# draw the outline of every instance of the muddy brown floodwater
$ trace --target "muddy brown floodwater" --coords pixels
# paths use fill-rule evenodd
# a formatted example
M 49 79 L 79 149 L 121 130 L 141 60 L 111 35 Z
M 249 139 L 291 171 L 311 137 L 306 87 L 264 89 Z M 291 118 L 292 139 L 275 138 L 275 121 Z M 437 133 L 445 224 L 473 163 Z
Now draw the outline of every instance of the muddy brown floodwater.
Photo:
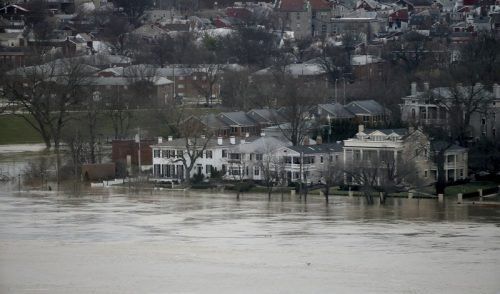
M 78 196 L 62 192 L 17 192 L 14 187 L 3 186 L 0 195 L 0 293 L 494 293 L 500 293 L 500 207 L 483 207 L 475 205 L 458 205 L 450 201 L 441 204 L 434 200 L 390 199 L 386 205 L 366 206 L 361 198 L 334 197 L 328 206 L 318 198 L 313 198 L 306 204 L 294 199 L 279 200 L 279 195 L 269 203 L 266 195 L 244 195 L 239 202 L 230 194 L 189 193 L 149 192 L 130 193 L 119 189 L 92 189 Z

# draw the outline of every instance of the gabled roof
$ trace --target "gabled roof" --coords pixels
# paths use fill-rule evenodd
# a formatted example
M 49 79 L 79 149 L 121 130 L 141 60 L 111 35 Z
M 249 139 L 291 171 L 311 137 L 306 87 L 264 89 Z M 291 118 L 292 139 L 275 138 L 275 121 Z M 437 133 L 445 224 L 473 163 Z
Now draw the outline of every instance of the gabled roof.
M 16 4 L 9 4 L 0 8 L 0 11 L 5 10 L 11 7 L 24 12 L 29 12 L 29 10 Z
M 285 120 L 279 113 L 279 112 L 274 109 L 253 109 L 247 112 L 248 117 L 249 116 L 255 121 L 259 123 L 269 123 L 280 122 L 284 122 Z
M 366 135 L 371 136 L 380 135 L 376 133 L 380 133 L 387 136 L 394 135 L 401 136 L 401 137 L 405 136 L 409 134 L 409 130 L 406 128 L 400 128 L 396 129 L 365 129 L 364 132 Z
M 455 144 L 451 144 L 445 141 L 436 140 L 432 140 L 434 141 L 431 141 L 431 150 L 435 151 L 439 151 L 445 149 L 446 147 L 446 151 L 465 151 L 468 149 Z
M 229 126 L 220 120 L 215 114 L 211 113 L 209 114 L 203 115 L 198 118 L 197 119 L 207 127 L 211 129 L 229 129 Z
M 139 35 L 147 37 L 152 38 L 163 35 L 168 33 L 167 31 L 155 25 L 150 24 L 146 24 L 146 25 L 141 26 L 131 32 L 131 34 Z
M 356 6 L 359 7 L 362 3 L 366 3 L 370 8 L 375 9 L 378 7 L 380 7 L 380 3 L 374 0 L 362 0 L 358 1 L 358 2 Z
M 124 86 L 128 85 L 132 82 L 129 78 L 123 77 L 93 77 L 85 81 L 91 85 L 98 86 Z M 165 85 L 173 83 L 173 82 L 163 77 L 152 77 L 151 82 L 156 86 L 158 86 Z
M 260 137 L 252 141 L 248 142 L 248 138 L 245 138 L 246 144 L 239 144 L 235 146 L 240 152 L 245 153 L 264 153 L 262 154 L 270 153 L 281 147 L 286 146 L 290 146 L 291 142 L 283 140 L 277 137 L 266 136 Z
M 277 7 L 280 11 L 289 12 L 294 12 L 305 11 L 307 6 L 307 1 L 303 0 L 280 0 Z
M 318 107 L 322 109 L 328 113 L 333 119 L 346 118 L 351 118 L 355 116 L 344 107 L 344 106 L 339 103 L 331 103 L 329 104 L 319 104 Z
M 251 119 L 245 112 L 241 111 L 236 111 L 238 112 L 223 112 L 218 115 L 219 120 L 220 119 L 225 123 L 231 126 L 252 126 L 256 125 L 256 122 Z
M 309 0 L 312 10 L 330 10 L 331 8 L 330 4 L 325 0 Z
M 298 153 L 309 154 L 325 154 L 337 152 L 342 152 L 343 148 L 343 142 L 340 142 L 336 143 L 327 144 L 311 145 L 305 145 L 291 146 L 287 148 L 290 149 Z
M 321 75 L 327 73 L 324 69 L 320 64 L 314 63 L 300 63 L 296 64 L 290 64 L 285 67 L 285 73 L 294 76 L 308 76 Z M 255 72 L 255 75 L 268 75 L 272 73 L 273 69 L 272 67 L 269 67 Z
M 124 68 L 122 67 L 110 67 L 112 68 L 107 68 L 103 70 L 102 70 L 98 73 L 110 73 L 114 76 L 122 76 L 124 71 Z
M 400 0 L 410 5 L 415 6 L 430 6 L 434 3 L 430 0 Z
M 352 113 L 356 115 L 385 115 L 390 114 L 389 110 L 385 108 L 377 102 L 373 100 L 361 100 L 357 101 L 353 101 L 346 105 L 345 108 Z

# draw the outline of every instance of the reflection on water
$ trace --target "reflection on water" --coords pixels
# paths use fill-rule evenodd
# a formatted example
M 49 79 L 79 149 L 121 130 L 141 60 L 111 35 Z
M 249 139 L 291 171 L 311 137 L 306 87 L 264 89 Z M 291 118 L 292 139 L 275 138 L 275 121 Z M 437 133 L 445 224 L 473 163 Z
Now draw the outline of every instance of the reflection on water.
M 363 198 L 334 197 L 328 206 L 319 198 L 310 198 L 307 204 L 288 197 L 282 202 L 279 195 L 269 203 L 266 195 L 244 194 L 239 202 L 230 194 L 152 192 L 132 193 L 117 188 L 86 190 L 77 196 L 61 192 L 0 192 L 0 265 L 0 289 L 14 289 L 16 293 L 24 293 L 23 285 L 42 285 L 47 293 L 84 293 L 96 291 L 122 293 L 145 289 L 157 293 L 179 292 L 204 293 L 270 293 L 283 292 L 322 293 L 326 292 L 347 293 L 490 293 L 500 289 L 497 277 L 500 272 L 500 207 L 487 207 L 475 205 L 458 205 L 451 201 L 440 203 L 434 200 L 410 199 L 390 199 L 386 205 L 365 205 Z M 106 260 L 105 270 L 93 279 L 85 277 L 94 267 L 94 263 Z M 123 288 L 117 287 L 131 282 L 124 277 L 137 267 L 135 283 Z M 6 269 L 28 265 L 28 277 Z M 75 274 L 61 279 L 53 277 L 74 269 Z M 37 266 L 54 275 L 50 276 L 40 275 Z M 163 275 L 152 277 L 150 269 Z M 102 288 L 109 283 L 117 288 Z M 401 274 L 406 284 L 396 278 Z M 464 275 L 472 279 L 455 279 Z M 226 278 L 230 268 L 231 278 Z M 253 289 L 259 283 L 260 290 Z M 376 278 L 381 273 L 385 278 Z M 359 283 L 359 279 L 370 282 Z

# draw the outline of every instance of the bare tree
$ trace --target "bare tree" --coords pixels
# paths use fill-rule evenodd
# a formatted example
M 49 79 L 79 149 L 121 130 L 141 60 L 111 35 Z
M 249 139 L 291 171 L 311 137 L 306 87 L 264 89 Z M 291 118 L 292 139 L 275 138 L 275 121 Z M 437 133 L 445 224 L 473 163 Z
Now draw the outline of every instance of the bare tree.
M 197 159 L 202 157 L 203 153 L 206 149 L 209 143 L 212 135 L 200 127 L 196 127 L 191 125 L 183 124 L 180 130 L 180 133 L 184 141 L 184 149 L 182 153 L 174 162 L 179 162 L 183 164 L 185 173 L 185 180 L 188 186 L 191 180 L 190 176 L 192 171 L 196 164 Z
M 250 108 L 253 103 L 254 91 L 254 85 L 252 85 L 249 72 L 246 70 L 242 71 L 225 71 L 222 77 L 221 88 L 221 92 L 222 104 L 225 106 L 232 107 L 241 108 L 245 110 Z
M 139 22 L 139 18 L 143 15 L 144 11 L 153 6 L 153 1 L 151 0 L 118 0 L 114 2 L 118 5 L 118 6 L 123 8 L 124 11 L 134 23 L 138 23 Z
M 201 93 L 205 98 L 206 104 L 209 105 L 212 103 L 214 97 L 218 96 L 219 82 L 222 75 L 222 66 L 219 64 L 205 64 L 203 65 L 199 65 L 196 69 L 197 74 L 197 79 L 193 81 L 193 85 L 199 93 Z
M 451 134 L 453 138 L 459 142 L 461 146 L 467 146 L 467 142 L 470 136 L 470 126 L 471 118 L 474 113 L 486 113 L 486 112 L 494 99 L 494 97 L 491 93 L 487 91 L 484 85 L 480 84 L 463 85 L 458 83 L 456 83 L 450 87 L 441 89 L 441 91 L 435 91 L 431 93 L 431 98 L 447 112 Z
M 14 112 L 14 114 L 21 117 L 41 135 L 47 147 L 50 148 L 53 143 L 56 150 L 59 150 L 61 130 L 70 118 L 69 112 L 70 108 L 79 104 L 86 95 L 86 87 L 88 75 L 92 72 L 92 69 L 82 64 L 64 60 L 60 60 L 45 64 L 17 69 L 8 73 L 8 77 L 4 84 L 9 97 L 12 102 L 22 107 L 22 111 Z
M 278 96 L 278 106 L 280 106 L 279 113 L 287 123 L 285 124 L 280 124 L 277 120 L 278 127 L 285 138 L 291 141 L 294 146 L 301 144 L 312 128 L 313 121 L 309 119 L 313 110 L 317 105 L 318 97 L 304 89 L 299 88 L 300 86 L 292 80 L 288 78 L 278 93 L 275 94 Z
M 263 160 L 259 160 L 257 167 L 260 171 L 262 175 L 262 181 L 267 189 L 268 197 L 269 202 L 271 199 L 271 195 L 273 187 L 279 180 L 279 172 L 280 172 L 278 163 L 276 156 L 274 156 L 274 150 L 268 146 L 265 151 L 262 155 L 261 153 L 262 159 Z
M 47 147 L 50 148 L 53 144 L 57 157 L 57 166 L 60 167 L 60 152 L 61 135 L 63 128 L 71 118 L 69 110 L 80 103 L 88 95 L 87 88 L 88 78 L 89 74 L 93 73 L 93 69 L 79 63 L 66 60 L 59 60 L 42 65 L 20 68 L 10 72 L 9 77 L 5 84 L 11 101 L 21 106 L 22 110 L 13 113 L 21 117 L 41 135 Z
M 340 161 L 336 160 L 334 153 L 329 153 L 327 158 L 322 170 L 321 171 L 322 177 L 323 191 L 326 203 L 330 202 L 329 201 L 330 188 L 338 185 L 342 184 L 344 178 L 343 165 Z

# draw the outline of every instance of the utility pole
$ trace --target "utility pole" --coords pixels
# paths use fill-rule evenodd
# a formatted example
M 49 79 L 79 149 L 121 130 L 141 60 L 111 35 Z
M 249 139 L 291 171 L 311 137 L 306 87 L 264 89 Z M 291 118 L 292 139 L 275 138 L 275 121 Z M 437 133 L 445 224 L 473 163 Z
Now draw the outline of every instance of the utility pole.
M 138 133 L 136 137 L 136 141 L 138 144 L 138 167 L 139 169 L 138 174 L 139 178 L 141 174 L 141 143 L 140 132 L 140 128 L 138 128 Z

